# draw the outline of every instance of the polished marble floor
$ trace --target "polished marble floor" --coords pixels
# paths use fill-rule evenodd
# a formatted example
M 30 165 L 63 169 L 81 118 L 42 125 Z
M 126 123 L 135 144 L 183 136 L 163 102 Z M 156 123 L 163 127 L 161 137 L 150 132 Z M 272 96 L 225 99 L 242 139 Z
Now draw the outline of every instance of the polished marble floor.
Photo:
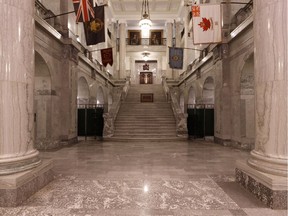
M 241 150 L 225 147 L 206 141 L 194 141 L 148 142 L 135 142 L 83 141 L 75 145 L 55 151 L 40 152 L 42 158 L 53 158 L 55 166 L 55 180 L 42 189 L 20 206 L 16 208 L 0 208 L 0 215 L 55 216 L 63 216 L 67 215 L 76 216 L 103 216 L 112 216 L 116 215 L 125 216 L 172 215 L 189 216 L 287 216 L 287 210 L 272 210 L 267 208 L 247 192 L 234 182 L 235 160 L 248 158 L 249 153 Z

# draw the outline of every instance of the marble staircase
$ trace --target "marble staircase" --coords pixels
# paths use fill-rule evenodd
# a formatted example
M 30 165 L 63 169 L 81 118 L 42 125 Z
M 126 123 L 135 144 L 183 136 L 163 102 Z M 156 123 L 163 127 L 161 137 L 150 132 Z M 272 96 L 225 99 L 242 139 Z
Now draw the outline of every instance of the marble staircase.
M 164 93 L 162 85 L 152 84 L 148 84 L 144 85 L 132 85 L 129 90 L 129 91 L 125 100 L 121 105 L 118 115 L 115 122 L 115 130 L 114 134 L 113 139 L 122 140 L 173 140 L 178 139 L 176 136 L 176 124 L 172 109 L 170 103 L 167 102 Z M 141 93 L 153 93 L 153 102 L 141 102 L 140 97 Z

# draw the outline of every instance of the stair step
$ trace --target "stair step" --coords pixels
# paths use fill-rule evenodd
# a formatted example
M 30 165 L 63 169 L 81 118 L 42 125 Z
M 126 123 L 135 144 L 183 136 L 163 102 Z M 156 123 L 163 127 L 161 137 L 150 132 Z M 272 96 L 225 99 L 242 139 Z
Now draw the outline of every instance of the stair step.
M 122 140 L 155 140 L 174 140 L 179 139 L 176 135 L 176 124 L 172 109 L 171 104 L 166 101 L 166 97 L 163 90 L 163 86 L 152 84 L 153 85 L 147 84 L 149 85 L 131 85 L 126 98 L 122 103 L 115 121 L 115 129 L 114 136 L 109 139 Z M 153 102 L 140 102 L 141 93 L 153 93 Z

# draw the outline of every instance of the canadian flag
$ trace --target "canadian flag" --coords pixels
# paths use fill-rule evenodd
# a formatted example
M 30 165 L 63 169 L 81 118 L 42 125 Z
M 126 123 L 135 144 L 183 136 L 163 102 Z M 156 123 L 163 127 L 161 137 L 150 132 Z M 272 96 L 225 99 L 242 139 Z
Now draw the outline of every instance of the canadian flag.
M 192 8 L 193 30 L 193 32 L 194 44 L 213 43 L 221 43 L 222 41 L 222 36 L 221 25 L 222 21 L 221 10 L 221 6 L 219 5 L 212 5 L 205 4 L 201 5 L 193 5 Z

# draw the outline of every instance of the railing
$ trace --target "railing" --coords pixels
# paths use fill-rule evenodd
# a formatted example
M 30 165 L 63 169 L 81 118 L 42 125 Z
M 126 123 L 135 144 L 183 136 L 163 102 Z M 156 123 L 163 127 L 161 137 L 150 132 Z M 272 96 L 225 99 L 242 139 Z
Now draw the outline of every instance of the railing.
M 169 86 L 167 85 L 166 78 L 164 77 L 162 77 L 162 83 L 166 98 L 168 102 L 171 102 L 171 106 L 176 120 L 176 132 L 178 137 L 188 137 L 187 122 L 187 115 L 185 115 L 182 111 L 178 102 L 177 98 L 176 98 L 173 90 L 170 90 Z
M 114 123 L 116 118 L 122 101 L 124 101 L 127 95 L 130 85 L 130 80 L 127 80 L 122 90 L 117 93 L 113 102 L 112 105 L 111 110 L 110 108 L 109 112 L 103 114 L 104 122 L 103 137 L 112 137 L 114 134 Z
M 77 108 L 80 109 L 88 109 L 103 108 L 104 110 L 104 104 L 77 104 Z
M 190 109 L 214 109 L 214 104 L 187 104 L 187 108 Z
M 137 39 L 131 38 L 126 38 L 126 45 L 153 45 L 154 46 L 159 45 L 157 46 L 162 45 L 160 46 L 164 45 L 165 46 L 166 44 L 166 40 L 167 42 L 166 38 L 152 39 L 154 38 L 141 38 Z
M 238 26 L 248 17 L 253 13 L 253 0 L 250 0 L 243 8 L 239 9 L 233 17 L 231 21 L 231 25 L 230 23 L 231 29 L 229 30 L 233 31 L 233 29 L 234 29 Z
M 39 0 L 36 0 L 35 3 L 35 11 L 38 16 L 45 20 L 45 18 L 52 17 L 56 15 L 52 12 L 53 11 L 47 9 Z M 56 23 L 56 18 L 50 18 L 52 19 L 48 19 L 45 21 L 51 25 L 51 26 L 55 28 L 55 25 L 60 25 Z

